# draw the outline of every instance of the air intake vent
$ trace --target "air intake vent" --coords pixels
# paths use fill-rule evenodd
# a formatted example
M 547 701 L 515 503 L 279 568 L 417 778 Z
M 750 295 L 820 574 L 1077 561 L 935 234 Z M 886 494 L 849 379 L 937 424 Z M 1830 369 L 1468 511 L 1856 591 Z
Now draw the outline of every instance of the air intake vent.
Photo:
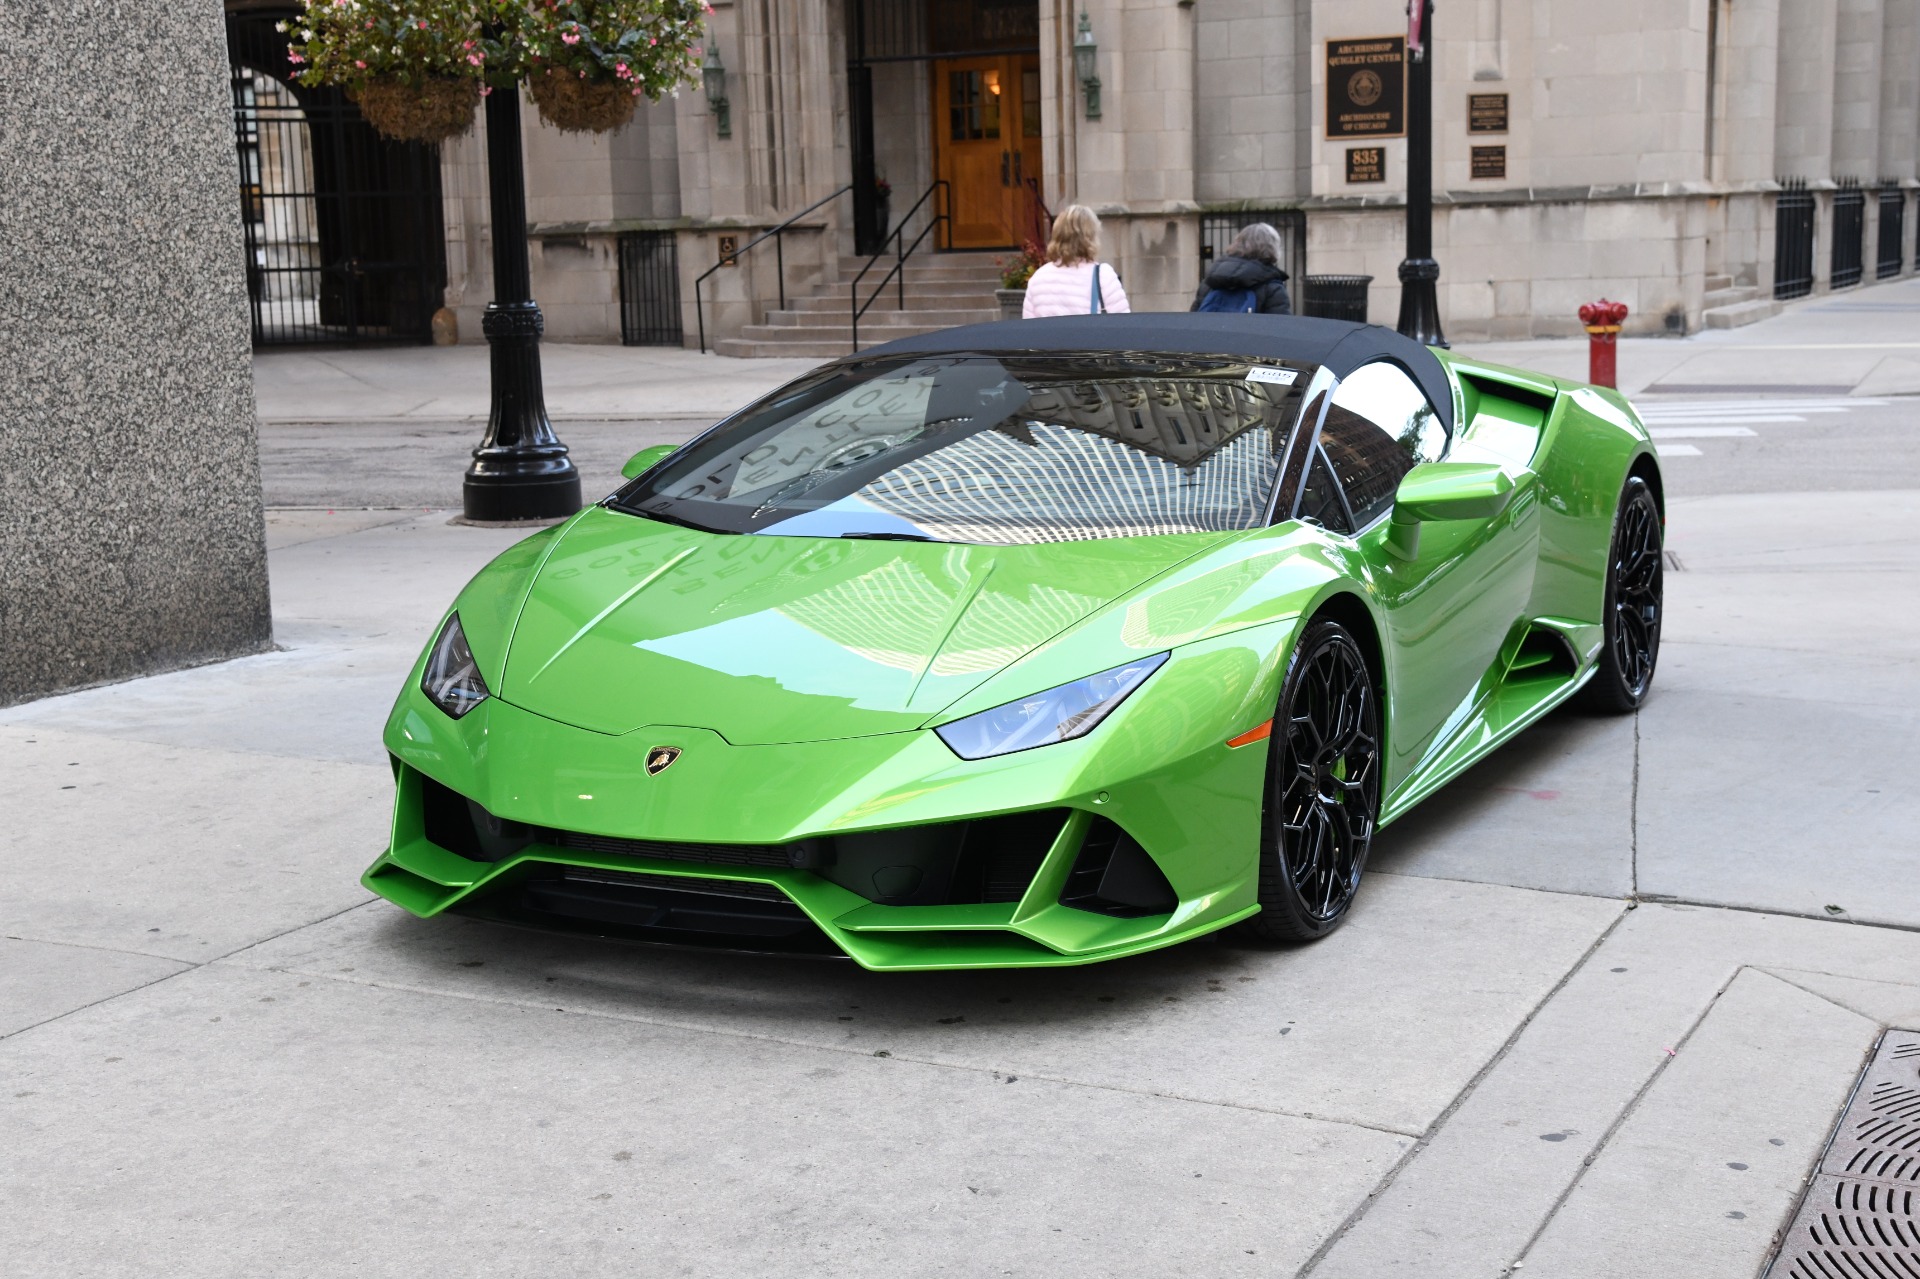
M 1138 917 L 1171 912 L 1178 900 L 1160 867 L 1137 841 L 1109 819 L 1094 819 L 1060 898 L 1062 905 L 1118 917 Z
M 1578 666 L 1573 650 L 1564 636 L 1550 628 L 1535 625 L 1528 630 L 1510 666 L 1506 677 L 1509 681 L 1545 678 L 1564 679 L 1576 673 Z

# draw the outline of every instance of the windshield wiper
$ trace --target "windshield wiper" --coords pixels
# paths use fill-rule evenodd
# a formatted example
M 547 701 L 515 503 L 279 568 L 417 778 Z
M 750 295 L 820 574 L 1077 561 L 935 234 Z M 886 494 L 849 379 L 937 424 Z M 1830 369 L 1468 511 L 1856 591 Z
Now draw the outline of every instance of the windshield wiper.
M 730 531 L 716 528 L 682 517 L 657 510 L 636 505 L 616 504 L 614 508 L 637 516 L 708 533 L 722 534 Z
M 842 540 L 876 540 L 922 542 L 935 542 L 939 540 L 923 534 L 886 531 L 852 532 L 835 535 Z

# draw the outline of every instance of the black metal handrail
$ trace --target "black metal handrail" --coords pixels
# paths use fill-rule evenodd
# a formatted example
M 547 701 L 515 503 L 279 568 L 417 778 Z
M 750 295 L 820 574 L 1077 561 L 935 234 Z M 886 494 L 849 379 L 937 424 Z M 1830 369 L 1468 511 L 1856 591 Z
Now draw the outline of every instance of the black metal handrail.
M 1029 175 L 1023 181 L 1030 202 L 1031 226 L 1033 243 L 1044 252 L 1050 240 L 1053 216 L 1044 199 L 1038 178 Z
M 737 264 L 742 256 L 769 238 L 775 239 L 780 309 L 785 309 L 783 233 L 804 217 L 841 196 L 851 192 L 853 188 L 850 182 L 805 208 L 736 249 L 731 255 L 722 258 L 696 278 L 694 287 L 700 351 L 706 353 L 703 301 L 701 287 L 705 280 L 723 267 Z
M 904 311 L 904 266 L 928 235 L 945 224 L 947 228 L 946 247 L 951 248 L 950 187 L 946 179 L 936 179 L 899 220 L 892 232 L 849 284 L 852 350 L 856 355 L 859 351 L 858 330 L 859 320 L 884 291 L 890 281 L 898 280 L 898 306 Z M 858 291 L 861 281 L 886 252 L 889 241 L 894 248 L 895 264 L 879 281 L 865 303 L 860 303 Z M 905 244 L 904 233 L 909 222 L 936 194 L 940 195 L 934 215 L 909 245 Z

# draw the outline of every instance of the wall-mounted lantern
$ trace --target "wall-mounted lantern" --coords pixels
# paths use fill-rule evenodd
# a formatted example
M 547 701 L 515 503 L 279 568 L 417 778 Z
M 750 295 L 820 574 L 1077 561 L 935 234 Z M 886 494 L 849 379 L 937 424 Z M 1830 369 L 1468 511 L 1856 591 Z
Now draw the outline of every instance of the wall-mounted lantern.
M 710 43 L 701 73 L 705 92 L 710 109 L 715 118 L 718 136 L 725 139 L 731 137 L 730 105 L 726 90 L 726 71 L 722 63 L 716 44 Z
M 1100 81 L 1096 73 L 1097 47 L 1087 12 L 1083 9 L 1080 15 L 1073 48 L 1075 68 L 1083 93 L 1085 119 L 1094 120 L 1101 119 Z

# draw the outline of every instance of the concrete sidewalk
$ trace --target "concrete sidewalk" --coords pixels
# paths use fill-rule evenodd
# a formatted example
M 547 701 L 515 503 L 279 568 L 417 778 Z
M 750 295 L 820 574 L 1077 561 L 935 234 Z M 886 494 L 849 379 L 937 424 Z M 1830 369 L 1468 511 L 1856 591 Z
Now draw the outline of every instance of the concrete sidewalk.
M 264 486 L 271 507 L 458 507 L 462 475 L 487 415 L 487 352 L 480 347 L 415 347 L 349 351 L 268 351 L 255 356 Z M 1920 282 L 1908 281 L 1800 304 L 1764 324 L 1680 340 L 1633 339 L 1618 354 L 1622 389 L 1648 399 L 1775 394 L 1874 397 L 1920 393 Z M 681 441 L 815 365 L 812 361 L 731 359 L 670 348 L 548 345 L 543 352 L 548 407 L 581 472 L 589 501 L 618 487 L 620 467 L 632 453 L 651 444 Z M 1588 360 L 1585 341 L 1546 340 L 1461 347 L 1463 355 L 1584 379 Z M 1900 486 L 1920 477 L 1902 472 L 1887 482 Z
M 335 350 L 278 349 L 255 354 L 257 414 L 265 423 L 485 421 L 489 410 L 489 350 L 483 345 L 443 347 L 419 346 Z M 735 359 L 677 348 L 545 343 L 542 347 L 542 372 L 548 411 L 554 421 L 688 418 L 717 419 L 818 364 L 814 359 Z
M 520 533 L 448 525 L 446 510 L 273 509 L 268 519 L 278 651 L 0 710 L 0 1274 L 29 1276 L 486 1275 L 1054 1276 L 1571 1277 L 1752 1277 L 1764 1262 L 1880 1029 L 1920 1023 L 1920 663 L 1911 638 L 1920 621 L 1920 487 L 1884 478 L 1915 472 L 1915 400 L 1886 400 L 1667 461 L 1671 561 L 1663 661 L 1648 707 L 1625 720 L 1558 712 L 1381 835 L 1350 925 L 1321 944 L 1271 952 L 1211 941 L 1081 970 L 879 976 L 843 964 L 634 949 L 450 919 L 417 921 L 362 891 L 356 877 L 384 842 L 392 785 L 379 734 L 389 704 L 448 598 Z M 1731 360 L 1751 360 L 1786 409 L 1814 386 L 1862 389 L 1920 346 L 1920 290 L 1898 286 L 1827 300 L 1731 335 L 1633 345 L 1621 364 L 1676 403 L 1713 398 Z M 394 363 L 356 383 L 368 419 L 266 425 L 268 486 L 339 486 L 343 431 L 387 440 L 353 485 L 424 485 L 473 424 L 393 412 L 436 377 Z M 608 397 L 643 375 L 715 415 L 749 395 L 739 363 L 655 360 L 640 374 L 597 347 Z M 568 436 L 613 458 L 635 440 L 695 430 L 700 418 L 628 418 L 625 399 Z M 1854 438 L 1867 450 L 1842 487 L 1808 492 L 1809 459 Z M 1585 356 L 1578 343 L 1532 343 L 1497 355 L 1536 367 Z M 275 457 L 281 427 L 315 451 Z M 1738 456 L 1742 491 L 1712 482 Z
M 1779 316 L 1744 329 L 1702 332 L 1686 339 L 1628 338 L 1619 351 L 1620 386 L 1628 394 L 1744 390 L 1877 396 L 1920 393 L 1920 280 L 1911 279 L 1792 304 Z M 254 357 L 258 413 L 264 423 L 485 422 L 488 410 L 488 352 L 483 346 L 310 351 L 270 349 Z M 557 422 L 680 419 L 716 420 L 819 363 L 809 359 L 734 359 L 675 348 L 545 344 L 543 371 L 549 413 Z M 1588 347 L 1583 340 L 1546 340 L 1462 345 L 1462 354 L 1583 379 Z

